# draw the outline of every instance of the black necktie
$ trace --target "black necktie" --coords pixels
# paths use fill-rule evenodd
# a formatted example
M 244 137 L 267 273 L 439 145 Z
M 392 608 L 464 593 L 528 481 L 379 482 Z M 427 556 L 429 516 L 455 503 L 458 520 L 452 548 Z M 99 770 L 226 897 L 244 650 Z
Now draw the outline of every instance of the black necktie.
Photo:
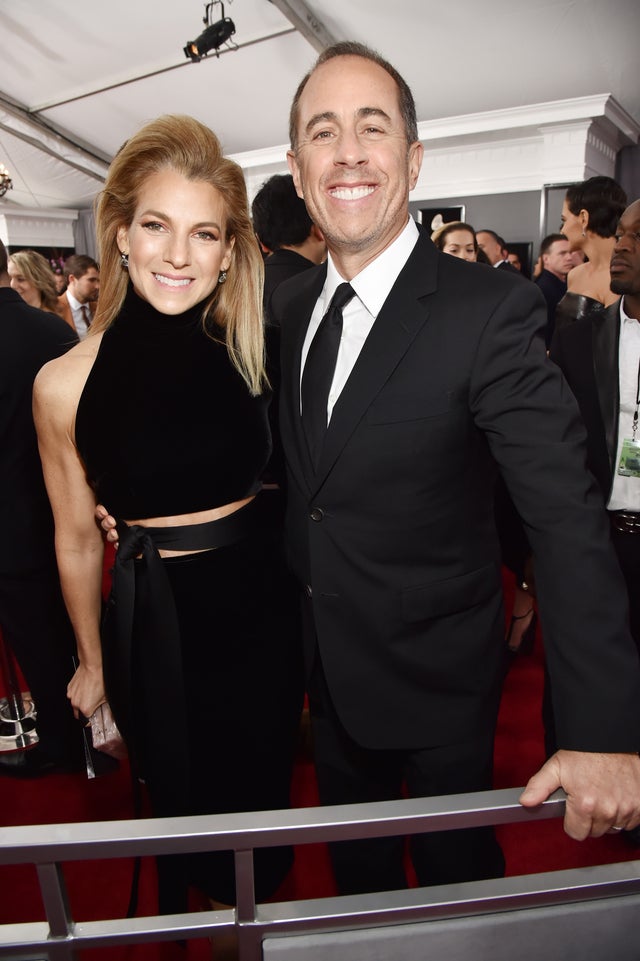
M 327 413 L 328 397 L 333 379 L 342 332 L 342 309 L 351 300 L 355 293 L 349 283 L 342 283 L 336 290 L 312 341 L 307 356 L 303 374 L 301 387 L 303 428 L 313 463 L 317 468 L 327 427 Z
M 81 310 L 82 316 L 88 330 L 91 324 L 91 319 L 89 309 L 87 304 L 81 305 Z

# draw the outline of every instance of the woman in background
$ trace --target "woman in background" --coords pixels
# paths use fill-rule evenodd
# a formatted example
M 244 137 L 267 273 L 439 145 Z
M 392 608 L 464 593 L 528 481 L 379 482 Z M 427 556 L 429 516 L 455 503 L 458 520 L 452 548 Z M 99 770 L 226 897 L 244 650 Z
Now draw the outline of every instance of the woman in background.
M 260 496 L 261 478 L 271 451 L 268 411 L 271 394 L 264 366 L 262 311 L 262 261 L 249 216 L 242 169 L 223 157 L 215 134 L 191 117 L 167 116 L 145 126 L 124 145 L 112 164 L 96 209 L 102 288 L 97 314 L 88 337 L 68 354 L 43 368 L 35 385 L 35 413 L 46 480 L 56 520 L 57 553 L 64 593 L 77 638 L 80 665 L 68 688 L 74 710 L 88 718 L 107 697 L 128 746 L 135 772 L 145 779 L 155 816 L 209 814 L 286 807 L 302 696 L 296 588 L 284 566 L 280 528 Z M 228 852 L 159 858 L 161 911 L 186 911 L 186 887 L 192 883 L 216 905 L 235 902 L 233 858 Z M 97 497 L 117 517 L 120 542 L 101 646 L 99 598 L 104 546 L 93 516 Z M 260 901 L 274 893 L 291 863 L 290 849 L 256 851 L 256 894 Z
M 49 312 L 59 314 L 58 303 L 58 295 L 53 271 L 44 256 L 34 250 L 24 250 L 13 253 L 9 258 L 8 269 L 10 279 L 10 285 L 23 299 L 29 305 Z
M 475 262 L 478 254 L 478 247 L 474 228 L 469 224 L 457 221 L 453 221 L 444 224 L 432 233 L 431 239 L 439 250 L 465 260 Z
M 615 242 L 614 237 L 618 222 L 627 204 L 626 192 L 611 177 L 597 176 L 572 186 L 567 190 L 561 216 L 561 231 L 570 243 L 572 251 L 581 251 L 587 260 L 570 271 L 567 278 L 567 292 L 558 304 L 556 310 L 556 328 L 572 322 L 595 310 L 602 310 L 619 298 L 610 291 L 610 262 Z

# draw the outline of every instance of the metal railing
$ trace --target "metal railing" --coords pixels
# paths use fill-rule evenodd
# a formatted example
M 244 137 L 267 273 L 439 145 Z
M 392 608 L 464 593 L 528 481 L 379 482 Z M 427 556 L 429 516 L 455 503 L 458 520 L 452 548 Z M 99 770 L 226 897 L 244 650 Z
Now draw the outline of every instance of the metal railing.
M 524 810 L 518 802 L 521 788 L 482 793 L 344 806 L 208 816 L 44 825 L 0 828 L 0 864 L 36 864 L 46 921 L 0 925 L 0 958 L 74 961 L 81 949 L 205 937 L 233 929 L 237 933 L 240 961 L 261 961 L 263 938 L 403 924 L 410 922 L 481 915 L 546 905 L 640 894 L 640 861 L 470 883 L 355 896 L 256 904 L 254 893 L 253 850 L 264 847 L 399 835 L 546 819 L 563 815 L 565 799 L 560 791 L 535 810 Z M 236 873 L 237 907 L 232 910 L 73 922 L 61 862 L 210 851 L 234 850 Z

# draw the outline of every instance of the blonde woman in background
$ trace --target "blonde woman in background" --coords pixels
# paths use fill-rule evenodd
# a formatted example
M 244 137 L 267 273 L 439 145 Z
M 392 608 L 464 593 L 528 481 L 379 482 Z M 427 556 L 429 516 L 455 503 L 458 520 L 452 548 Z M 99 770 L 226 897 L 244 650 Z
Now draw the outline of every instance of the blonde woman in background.
M 8 266 L 8 270 L 10 278 L 10 285 L 23 299 L 29 305 L 49 312 L 59 314 L 58 295 L 53 271 L 44 256 L 34 250 L 21 250 L 10 255 Z

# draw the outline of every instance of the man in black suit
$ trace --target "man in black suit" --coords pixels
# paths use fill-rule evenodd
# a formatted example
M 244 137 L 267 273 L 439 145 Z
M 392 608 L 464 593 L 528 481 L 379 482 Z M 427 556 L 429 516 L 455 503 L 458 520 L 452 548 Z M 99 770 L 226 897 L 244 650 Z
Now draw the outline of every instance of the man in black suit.
M 588 464 L 599 484 L 608 509 L 613 542 L 628 589 L 631 631 L 640 652 L 640 429 L 638 425 L 638 409 L 640 401 L 640 199 L 626 209 L 619 223 L 611 265 L 611 290 L 623 297 L 603 311 L 595 312 L 558 331 L 552 343 L 551 357 L 559 365 L 577 400 L 587 429 Z
M 252 202 L 252 214 L 253 226 L 263 251 L 266 252 L 263 301 L 266 321 L 271 321 L 270 304 L 273 293 L 280 283 L 315 265 L 322 263 L 326 256 L 326 245 L 322 235 L 309 216 L 304 201 L 297 195 L 291 175 L 274 175 L 263 184 Z
M 508 260 L 508 251 L 504 239 L 494 231 L 489 229 L 483 229 L 476 232 L 476 236 L 478 247 L 485 255 L 491 265 L 495 268 L 503 270 L 516 275 L 523 276 L 519 270 Z
M 2 550 L 0 554 L 0 626 L 5 642 L 11 646 L 32 693 L 37 713 L 38 745 L 25 753 L 0 756 L 0 773 L 29 777 L 60 768 L 77 767 L 83 760 L 81 731 L 66 697 L 66 685 L 73 673 L 74 638 L 61 595 L 54 550 L 53 520 L 44 484 L 31 411 L 31 395 L 34 378 L 41 366 L 77 342 L 77 336 L 59 316 L 29 307 L 9 285 L 6 248 L 0 243 L 0 476 L 0 529 L 2 533 Z
M 562 233 L 553 233 L 544 238 L 540 247 L 540 257 L 542 265 L 542 269 L 535 282 L 542 292 L 547 305 L 547 325 L 545 333 L 545 342 L 548 349 L 550 347 L 555 327 L 555 314 L 557 305 L 567 291 L 567 275 L 574 265 L 569 243 Z
M 289 165 L 299 192 L 328 242 L 329 262 L 282 284 L 272 302 L 282 333 L 281 427 L 288 466 L 288 534 L 293 567 L 306 587 L 306 653 L 320 795 L 324 804 L 382 800 L 400 796 L 403 782 L 413 796 L 481 791 L 490 787 L 493 741 L 503 668 L 504 627 L 499 549 L 493 516 L 493 486 L 499 469 L 524 520 L 537 561 L 537 583 L 555 694 L 561 750 L 529 781 L 521 803 L 534 807 L 561 785 L 569 795 L 564 828 L 576 839 L 640 823 L 640 667 L 627 627 L 623 582 L 609 542 L 606 513 L 584 465 L 584 432 L 572 396 L 546 355 L 542 334 L 546 317 L 542 297 L 533 284 L 439 253 L 408 216 L 408 197 L 419 176 L 422 155 L 411 92 L 394 69 L 366 48 L 346 42 L 327 49 L 296 92 L 291 115 Z M 421 884 L 489 877 L 502 871 L 501 853 L 489 829 L 424 836 L 413 840 L 414 863 Z M 404 884 L 401 841 L 385 840 L 333 846 L 334 865 L 341 892 L 383 890 Z M 338 289 L 342 309 L 325 310 Z

